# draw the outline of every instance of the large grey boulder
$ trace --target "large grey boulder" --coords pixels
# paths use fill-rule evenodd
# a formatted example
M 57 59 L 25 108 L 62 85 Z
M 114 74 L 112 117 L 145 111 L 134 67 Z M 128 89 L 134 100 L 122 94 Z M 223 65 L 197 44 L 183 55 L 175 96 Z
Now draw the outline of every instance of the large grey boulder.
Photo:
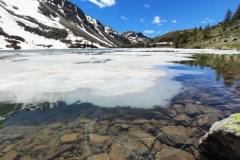
M 235 160 L 239 160 L 240 158 L 240 113 L 236 114 L 234 114 L 230 116 L 230 117 L 218 122 L 214 123 L 207 134 L 200 140 L 200 144 L 199 146 L 201 153 L 212 159 L 222 159 L 226 160 L 228 159 Z

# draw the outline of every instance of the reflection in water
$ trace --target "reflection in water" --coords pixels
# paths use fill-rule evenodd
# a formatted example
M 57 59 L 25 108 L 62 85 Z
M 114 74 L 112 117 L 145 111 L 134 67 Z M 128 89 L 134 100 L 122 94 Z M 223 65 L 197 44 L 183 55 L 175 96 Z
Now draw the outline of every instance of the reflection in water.
M 0 159 L 72 159 L 94 160 L 101 159 L 142 159 L 147 160 L 168 158 L 169 159 L 179 159 L 183 157 L 190 159 L 200 159 L 202 158 L 198 151 L 198 145 L 199 139 L 211 126 L 215 122 L 229 116 L 229 115 L 240 111 L 240 101 L 237 90 L 239 86 L 239 55 L 208 55 L 197 54 L 194 61 L 180 62 L 187 65 L 173 66 L 169 68 L 177 70 L 186 70 L 197 71 L 202 70 L 203 74 L 184 74 L 174 79 L 182 83 L 182 85 L 188 89 L 173 98 L 168 109 L 157 106 L 151 109 L 146 109 L 126 107 L 105 108 L 96 106 L 89 103 L 77 103 L 69 105 L 63 102 L 57 102 L 53 104 L 46 103 L 30 104 L 32 105 L 0 103 L 0 116 L 7 119 L 0 121 L 2 127 L 0 130 Z M 231 92 L 233 87 L 236 92 Z
M 197 67 L 198 65 L 203 71 L 204 67 L 209 67 L 215 71 L 216 76 L 216 80 L 219 81 L 222 77 L 224 81 L 225 86 L 230 88 L 233 87 L 235 92 L 239 95 L 240 95 L 240 56 L 239 54 L 233 55 L 227 55 L 209 54 L 197 54 L 192 57 L 196 60 L 192 61 L 183 61 L 179 63 L 187 65 L 194 67 L 193 66 Z

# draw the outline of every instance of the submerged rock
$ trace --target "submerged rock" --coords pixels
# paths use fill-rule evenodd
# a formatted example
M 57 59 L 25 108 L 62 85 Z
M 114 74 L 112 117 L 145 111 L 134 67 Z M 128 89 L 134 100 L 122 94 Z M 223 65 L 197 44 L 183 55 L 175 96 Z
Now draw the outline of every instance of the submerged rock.
M 92 156 L 93 157 L 87 158 L 90 160 L 110 160 L 109 156 L 105 153 L 104 154 L 100 154 Z
M 161 143 L 166 144 L 173 147 L 178 147 L 187 146 L 191 144 L 189 137 L 186 134 L 183 129 L 178 128 L 175 126 L 166 126 L 160 129 L 161 132 L 157 135 L 157 138 Z
M 195 159 L 194 156 L 185 151 L 171 147 L 167 146 L 164 146 L 164 147 L 161 151 L 156 154 L 156 158 L 154 159 L 159 160 L 193 160 Z
M 178 123 L 184 126 L 190 126 L 191 123 L 190 123 L 192 119 L 186 115 L 185 114 L 181 114 L 177 116 L 172 119 L 176 121 L 176 123 Z
M 60 138 L 62 143 L 70 143 L 78 140 L 79 135 L 75 133 L 71 133 L 73 134 L 66 134 L 64 135 Z
M 214 123 L 207 134 L 200 140 L 200 144 L 199 147 L 201 152 L 207 156 L 211 158 L 220 159 L 239 160 L 240 158 L 240 113 L 236 114 L 233 114 L 228 118 L 218 122 Z
M 200 115 L 201 113 L 196 106 L 190 103 L 188 103 L 185 107 L 185 112 L 187 115 L 192 116 Z
M 120 144 L 113 144 L 110 149 L 109 157 L 112 159 L 117 160 L 123 160 L 127 159 L 128 156 L 129 158 L 130 154 L 127 152 L 126 152 Z
M 18 157 L 19 153 L 14 150 L 13 150 L 9 152 L 2 157 L 1 156 L 0 160 L 13 160 Z

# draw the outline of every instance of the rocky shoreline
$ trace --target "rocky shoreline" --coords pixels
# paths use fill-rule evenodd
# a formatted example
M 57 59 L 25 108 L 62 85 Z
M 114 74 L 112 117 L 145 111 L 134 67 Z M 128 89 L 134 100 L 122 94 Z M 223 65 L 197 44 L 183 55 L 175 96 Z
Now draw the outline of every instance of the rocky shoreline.
M 0 140 L 1 138 L 0 154 L 1 160 L 14 160 L 18 159 L 22 160 L 43 159 L 84 159 L 96 160 L 119 159 L 182 159 L 190 160 L 193 159 L 204 159 L 199 152 L 199 140 L 206 133 L 213 123 L 223 118 L 228 116 L 228 112 L 224 112 L 218 109 L 208 106 L 197 104 L 195 100 L 191 99 L 184 99 L 185 106 L 180 101 L 168 108 L 156 108 L 153 110 L 144 111 L 144 109 L 119 109 L 118 113 L 114 112 L 114 109 L 110 109 L 111 112 L 106 111 L 93 119 L 79 118 L 69 123 L 53 123 L 48 125 L 38 126 L 10 126 L 0 130 Z M 119 112 L 125 112 L 129 110 L 129 113 L 125 113 L 126 118 Z M 137 115 L 144 117 L 139 119 Z M 159 117 L 157 118 L 147 118 L 149 117 Z

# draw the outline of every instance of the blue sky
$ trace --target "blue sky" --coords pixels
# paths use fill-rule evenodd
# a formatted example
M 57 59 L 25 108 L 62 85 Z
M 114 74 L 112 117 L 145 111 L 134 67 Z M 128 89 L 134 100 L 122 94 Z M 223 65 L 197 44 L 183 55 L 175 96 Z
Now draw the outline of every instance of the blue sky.
M 155 37 L 163 34 L 169 31 L 178 30 L 197 27 L 205 27 L 207 24 L 214 25 L 223 20 L 226 13 L 228 9 L 231 9 L 233 13 L 235 12 L 237 7 L 240 3 L 240 0 L 69 0 L 75 4 L 85 12 L 85 13 L 93 18 L 98 20 L 105 25 L 109 26 L 115 30 L 120 33 L 130 30 L 143 33 L 149 37 Z

